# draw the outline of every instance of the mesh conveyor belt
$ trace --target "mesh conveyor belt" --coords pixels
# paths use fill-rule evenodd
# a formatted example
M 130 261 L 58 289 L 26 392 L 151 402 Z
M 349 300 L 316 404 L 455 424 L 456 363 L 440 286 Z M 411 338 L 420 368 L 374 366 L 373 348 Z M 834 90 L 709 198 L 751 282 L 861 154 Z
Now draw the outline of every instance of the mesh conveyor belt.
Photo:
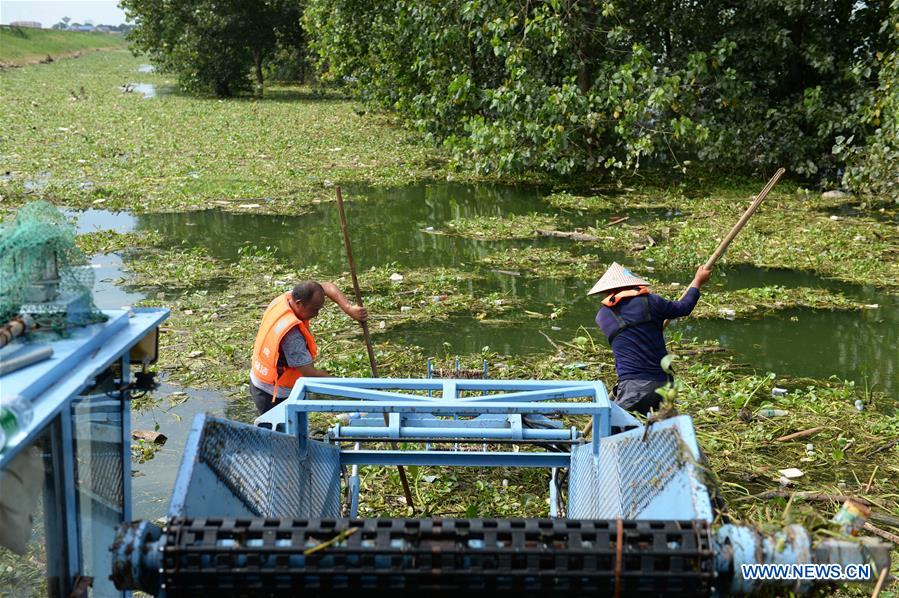
M 604 595 L 708 595 L 712 590 L 714 571 L 710 532 L 706 522 L 536 519 L 325 519 L 321 520 L 196 518 L 170 520 L 160 541 L 163 545 L 160 578 L 166 596 L 186 596 L 217 589 L 229 595 L 314 595 L 379 590 L 448 594 L 462 591 L 497 594 L 559 594 L 578 591 Z M 340 540 L 309 554 L 302 553 L 337 536 Z

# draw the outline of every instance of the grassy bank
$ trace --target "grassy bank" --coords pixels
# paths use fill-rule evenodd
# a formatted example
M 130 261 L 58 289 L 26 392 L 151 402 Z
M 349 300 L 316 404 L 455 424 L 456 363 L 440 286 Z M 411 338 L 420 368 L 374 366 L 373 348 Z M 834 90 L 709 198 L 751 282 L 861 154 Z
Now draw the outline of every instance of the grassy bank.
M 100 33 L 24 28 L 20 27 L 0 26 L 0 65 L 10 66 L 23 65 L 43 60 L 49 56 L 55 59 L 71 55 L 75 53 L 101 49 L 123 48 L 127 46 L 127 41 L 121 36 L 105 33 Z

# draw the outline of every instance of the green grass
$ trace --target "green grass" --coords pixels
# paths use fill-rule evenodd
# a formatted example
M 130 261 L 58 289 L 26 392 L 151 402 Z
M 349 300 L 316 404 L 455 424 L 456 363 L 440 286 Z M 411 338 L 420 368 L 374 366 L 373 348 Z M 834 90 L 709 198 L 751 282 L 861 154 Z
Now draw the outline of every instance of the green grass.
M 79 51 L 99 49 L 124 48 L 128 42 L 121 36 L 105 33 L 82 32 L 0 26 L 0 64 L 11 65 L 20 65 L 42 59 L 49 55 L 55 58 Z

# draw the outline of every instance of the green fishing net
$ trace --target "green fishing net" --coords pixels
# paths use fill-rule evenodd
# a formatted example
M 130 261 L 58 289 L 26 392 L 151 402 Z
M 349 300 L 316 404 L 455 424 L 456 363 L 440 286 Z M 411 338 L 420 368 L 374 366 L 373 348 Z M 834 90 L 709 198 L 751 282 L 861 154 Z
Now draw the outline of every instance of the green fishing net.
M 92 294 L 94 275 L 85 256 L 75 245 L 76 229 L 59 210 L 48 202 L 38 201 L 26 205 L 19 210 L 14 220 L 0 228 L 0 325 L 23 313 L 29 314 L 39 327 L 60 330 L 72 325 L 83 325 L 103 321 L 107 318 L 93 303 Z

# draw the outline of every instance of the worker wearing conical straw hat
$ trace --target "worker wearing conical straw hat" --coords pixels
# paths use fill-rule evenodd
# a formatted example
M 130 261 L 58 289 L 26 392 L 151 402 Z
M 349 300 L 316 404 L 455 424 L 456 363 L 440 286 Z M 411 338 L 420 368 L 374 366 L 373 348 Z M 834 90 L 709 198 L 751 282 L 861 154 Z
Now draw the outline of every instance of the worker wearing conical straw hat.
M 613 390 L 613 397 L 617 405 L 629 410 L 646 414 L 661 403 L 662 397 L 654 391 L 667 383 L 669 378 L 661 366 L 661 360 L 667 353 L 663 333 L 665 320 L 686 316 L 692 312 L 700 296 L 700 287 L 710 279 L 711 271 L 702 266 L 697 271 L 686 294 L 679 301 L 670 301 L 649 291 L 648 282 L 617 263 L 613 263 L 589 292 L 588 295 L 603 295 L 604 299 L 596 317 L 596 323 L 609 340 L 613 352 L 618 381 Z

